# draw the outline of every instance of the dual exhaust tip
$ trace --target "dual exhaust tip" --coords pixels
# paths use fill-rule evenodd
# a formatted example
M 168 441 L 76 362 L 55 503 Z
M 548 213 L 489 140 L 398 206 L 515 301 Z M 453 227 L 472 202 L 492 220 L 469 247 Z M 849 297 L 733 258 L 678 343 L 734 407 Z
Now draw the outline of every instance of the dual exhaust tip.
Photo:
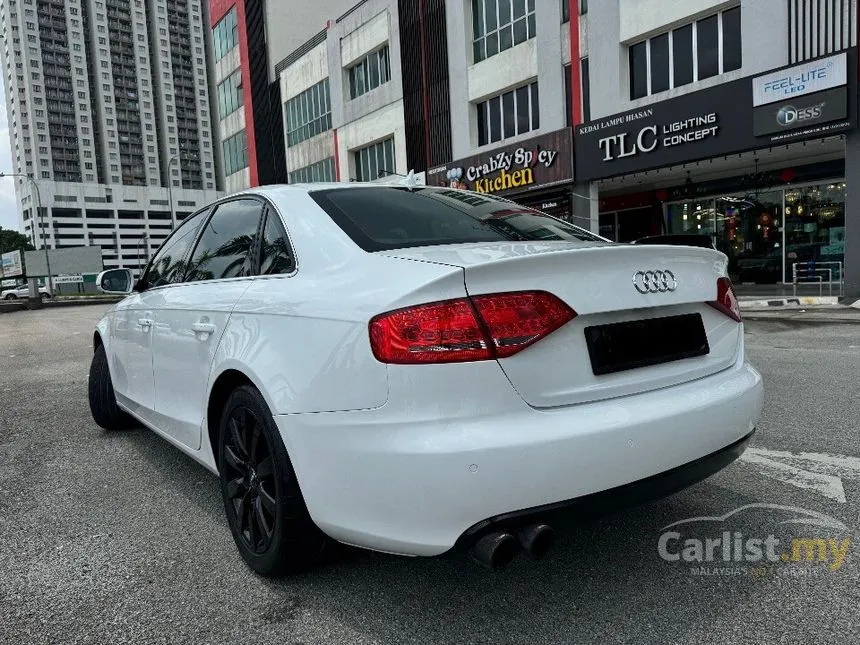
M 491 570 L 501 570 L 507 567 L 522 549 L 533 559 L 537 560 L 546 555 L 553 545 L 555 540 L 555 532 L 551 527 L 545 524 L 531 524 L 522 527 L 516 535 L 508 532 L 493 532 L 485 535 L 476 542 L 469 553 L 472 559 L 483 566 Z

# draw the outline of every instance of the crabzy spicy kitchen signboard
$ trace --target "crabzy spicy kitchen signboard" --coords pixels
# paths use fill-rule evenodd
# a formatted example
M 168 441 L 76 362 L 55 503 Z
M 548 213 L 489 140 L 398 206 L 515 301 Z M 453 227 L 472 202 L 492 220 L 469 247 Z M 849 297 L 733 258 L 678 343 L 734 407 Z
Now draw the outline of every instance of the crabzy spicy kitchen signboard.
M 548 185 L 572 180 L 571 130 L 565 129 L 476 155 L 427 170 L 427 185 L 445 186 L 501 195 L 525 191 Z

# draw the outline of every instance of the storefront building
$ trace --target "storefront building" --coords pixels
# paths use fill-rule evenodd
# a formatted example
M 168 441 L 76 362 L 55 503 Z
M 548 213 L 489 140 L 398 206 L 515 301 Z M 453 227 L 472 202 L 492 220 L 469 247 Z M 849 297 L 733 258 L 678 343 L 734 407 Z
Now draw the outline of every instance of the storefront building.
M 729 273 L 736 283 L 768 284 L 801 282 L 842 286 L 850 258 L 846 258 L 846 158 L 860 155 L 852 135 L 857 125 L 857 49 L 849 48 L 828 55 L 738 79 L 578 125 L 574 136 L 576 182 L 589 182 L 597 189 L 600 233 L 621 243 L 656 234 L 694 233 L 711 236 L 715 246 L 729 257 Z
M 576 224 L 573 213 L 571 196 L 573 176 L 571 129 L 566 128 L 510 145 L 496 148 L 428 170 L 426 178 L 427 185 L 451 187 L 502 196 L 525 206 L 541 210 L 566 221 Z

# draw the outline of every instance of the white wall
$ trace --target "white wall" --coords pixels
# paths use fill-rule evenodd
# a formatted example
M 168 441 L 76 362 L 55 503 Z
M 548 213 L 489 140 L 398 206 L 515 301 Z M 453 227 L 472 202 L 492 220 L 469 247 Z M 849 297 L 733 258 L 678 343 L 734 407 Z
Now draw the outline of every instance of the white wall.
M 468 68 L 468 101 L 474 102 L 516 86 L 536 77 L 538 73 L 537 49 L 538 45 L 536 37 L 524 42 L 473 65 Z
M 284 103 L 306 90 L 329 76 L 328 53 L 326 42 L 322 42 L 281 72 L 280 81 L 281 98 Z
M 351 122 L 341 127 L 338 132 L 338 143 L 339 169 L 341 181 L 348 181 L 355 176 L 354 151 L 375 142 L 394 136 L 394 141 L 396 164 L 394 171 L 399 174 L 404 174 L 408 173 L 405 136 L 405 127 L 402 100 L 398 100 L 364 117 Z
M 737 4 L 736 0 L 620 0 L 620 41 L 625 43 L 651 33 L 660 31 L 666 26 L 672 26 L 684 23 L 715 10 Z
M 341 66 L 345 68 L 356 62 L 363 56 L 386 43 L 389 38 L 389 11 L 383 11 L 368 22 L 341 38 Z

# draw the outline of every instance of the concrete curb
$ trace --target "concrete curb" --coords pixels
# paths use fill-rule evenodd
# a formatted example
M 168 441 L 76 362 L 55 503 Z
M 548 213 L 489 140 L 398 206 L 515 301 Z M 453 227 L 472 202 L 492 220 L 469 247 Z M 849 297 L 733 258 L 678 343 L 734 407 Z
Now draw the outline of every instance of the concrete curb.
M 85 298 L 70 300 L 65 299 L 45 301 L 39 309 L 43 309 L 58 308 L 76 306 L 99 305 L 106 305 L 113 304 L 122 300 L 123 298 L 109 297 L 103 298 Z M 11 313 L 22 311 L 36 310 L 36 308 L 30 309 L 27 299 L 16 299 L 18 300 L 0 302 L 0 314 Z
M 765 299 L 739 299 L 739 304 L 741 309 L 752 308 L 790 307 L 829 306 L 839 305 L 839 297 L 835 296 L 800 296 L 796 297 L 789 297 Z
M 44 308 L 62 307 L 86 305 L 113 304 L 121 301 L 124 298 L 117 298 L 110 297 L 106 298 L 85 298 L 70 300 L 65 299 L 57 300 L 51 300 L 44 303 Z
M 759 309 L 749 312 L 744 312 L 743 317 L 744 322 L 765 322 L 789 324 L 808 324 L 812 325 L 833 324 L 849 324 L 860 325 L 860 316 L 852 309 L 845 309 L 840 312 L 829 312 L 802 310 L 764 310 Z

